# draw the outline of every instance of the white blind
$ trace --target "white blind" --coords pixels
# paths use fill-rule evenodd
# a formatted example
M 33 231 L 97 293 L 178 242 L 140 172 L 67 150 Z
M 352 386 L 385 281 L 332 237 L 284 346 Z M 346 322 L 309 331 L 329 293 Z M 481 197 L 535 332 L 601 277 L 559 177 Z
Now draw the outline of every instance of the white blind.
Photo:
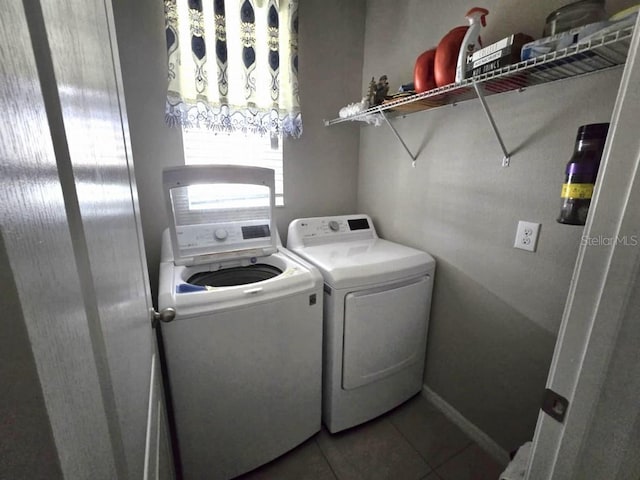
M 216 164 L 254 166 L 273 169 L 275 173 L 275 201 L 278 206 L 284 206 L 283 177 L 283 165 L 282 142 L 280 138 L 273 138 L 268 135 L 261 136 L 238 132 L 226 133 L 218 133 L 205 129 L 189 129 L 183 128 L 183 141 L 185 165 L 204 164 Z

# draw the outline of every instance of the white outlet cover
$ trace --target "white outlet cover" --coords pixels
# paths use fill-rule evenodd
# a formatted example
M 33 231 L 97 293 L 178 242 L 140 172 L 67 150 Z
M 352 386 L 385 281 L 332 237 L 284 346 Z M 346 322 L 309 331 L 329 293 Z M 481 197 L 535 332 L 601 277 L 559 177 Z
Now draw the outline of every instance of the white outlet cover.
M 541 224 L 527 221 L 519 221 L 518 224 L 514 244 L 514 248 L 535 252 L 537 245 L 540 228 Z

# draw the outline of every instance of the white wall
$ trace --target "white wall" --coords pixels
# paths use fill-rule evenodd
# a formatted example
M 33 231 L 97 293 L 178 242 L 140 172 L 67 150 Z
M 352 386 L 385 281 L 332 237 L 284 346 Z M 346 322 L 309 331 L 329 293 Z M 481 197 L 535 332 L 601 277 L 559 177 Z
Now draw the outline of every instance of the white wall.
M 356 127 L 341 129 L 326 129 L 321 119 L 334 117 L 341 106 L 360 98 L 364 34 L 365 1 L 303 0 L 299 6 L 299 81 L 304 130 L 302 138 L 298 140 L 286 139 L 284 145 L 285 207 L 276 209 L 276 220 L 284 242 L 288 225 L 292 219 L 303 216 L 351 213 L 356 207 L 358 144 L 358 131 Z M 116 24 L 141 213 L 152 291 L 156 294 L 161 233 L 167 224 L 161 180 L 163 167 L 184 164 L 180 131 L 164 124 L 164 104 L 166 93 L 166 53 L 163 2 L 148 0 L 136 1 L 114 0 Z
M 418 114 L 394 121 L 410 149 L 421 152 L 415 168 L 388 128 L 362 127 L 358 188 L 358 209 L 371 214 L 382 236 L 432 252 L 438 260 L 424 383 L 509 451 L 532 437 L 541 398 L 583 228 L 557 224 L 564 168 L 571 155 L 577 128 L 582 124 L 609 121 L 620 75 L 620 70 L 493 97 L 487 99 L 508 149 L 513 152 L 511 167 L 501 168 L 501 152 L 477 100 Z M 413 0 L 394 2 L 368 0 L 362 87 L 372 76 L 389 75 L 392 90 L 410 81 L 416 56 L 435 45 L 448 30 L 464 23 L 464 13 L 477 4 L 458 0 L 424 2 Z M 526 1 L 483 1 L 491 13 L 487 19 L 490 28 L 494 18 L 501 22 L 483 33 L 486 44 L 510 33 L 505 26 L 540 36 L 546 14 L 564 2 L 537 2 L 534 9 Z M 512 249 L 518 219 L 543 223 L 537 253 Z M 608 6 L 611 13 L 628 5 Z

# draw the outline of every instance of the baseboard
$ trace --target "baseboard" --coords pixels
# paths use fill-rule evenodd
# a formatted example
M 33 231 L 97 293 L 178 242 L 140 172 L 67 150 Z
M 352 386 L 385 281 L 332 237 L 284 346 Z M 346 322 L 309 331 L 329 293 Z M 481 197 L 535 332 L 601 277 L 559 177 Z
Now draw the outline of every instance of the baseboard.
M 423 384 L 421 395 L 439 410 L 482 448 L 502 464 L 506 466 L 510 460 L 509 454 L 485 433 L 479 428 L 465 417 L 457 410 L 431 389 Z

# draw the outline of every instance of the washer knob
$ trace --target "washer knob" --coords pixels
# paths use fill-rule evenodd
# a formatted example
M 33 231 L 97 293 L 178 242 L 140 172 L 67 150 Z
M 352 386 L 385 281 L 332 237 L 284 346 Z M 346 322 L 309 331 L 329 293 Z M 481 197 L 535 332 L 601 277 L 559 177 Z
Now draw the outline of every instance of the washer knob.
M 339 224 L 337 221 L 333 220 L 328 223 L 330 230 L 334 232 L 338 232 L 339 230 Z
M 214 235 L 215 239 L 219 241 L 223 241 L 227 238 L 228 234 L 228 232 L 224 229 L 220 228 L 215 230 Z

